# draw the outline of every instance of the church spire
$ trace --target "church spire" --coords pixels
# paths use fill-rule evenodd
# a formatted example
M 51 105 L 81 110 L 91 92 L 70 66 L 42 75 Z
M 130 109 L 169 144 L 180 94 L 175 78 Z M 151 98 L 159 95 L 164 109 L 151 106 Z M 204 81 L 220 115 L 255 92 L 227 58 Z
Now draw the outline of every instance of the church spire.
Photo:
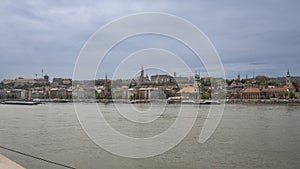
M 289 69 L 288 69 L 286 77 L 290 77 L 290 73 Z
M 141 77 L 144 77 L 144 72 L 143 65 L 141 65 Z
M 145 78 L 144 73 L 144 69 L 142 64 L 141 67 L 141 73 L 139 78 L 139 82 L 144 82 Z
M 286 86 L 288 86 L 289 87 L 292 83 L 289 69 L 288 69 L 286 77 Z

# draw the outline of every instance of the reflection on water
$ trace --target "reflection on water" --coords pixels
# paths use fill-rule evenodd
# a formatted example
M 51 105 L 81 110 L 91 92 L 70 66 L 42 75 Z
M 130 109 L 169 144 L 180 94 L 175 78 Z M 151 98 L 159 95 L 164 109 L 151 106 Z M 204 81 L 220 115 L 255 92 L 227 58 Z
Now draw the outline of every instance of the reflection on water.
M 227 105 L 221 123 L 212 137 L 204 144 L 199 144 L 197 141 L 209 107 L 201 106 L 197 120 L 192 130 L 188 135 L 178 146 L 163 154 L 152 158 L 140 159 L 131 159 L 118 157 L 103 150 L 93 143 L 85 134 L 79 124 L 72 104 L 45 104 L 37 106 L 22 106 L 0 105 L 0 144 L 5 146 L 77 168 L 89 169 L 108 168 L 120 168 L 124 169 L 143 168 L 190 168 L 194 169 L 203 168 L 252 168 L 296 168 L 300 166 L 300 106 L 270 105 Z M 149 106 L 141 105 L 134 105 L 140 113 L 140 119 L 157 119 L 151 123 L 137 124 L 124 119 L 117 111 L 113 104 L 98 104 L 108 122 L 117 130 L 127 135 L 135 137 L 149 137 L 158 134 L 165 130 L 175 121 L 180 105 L 168 105 L 164 111 L 165 105 L 153 104 L 151 108 L 155 111 L 149 111 Z M 33 169 L 46 168 L 44 169 L 63 168 L 19 155 L 0 149 L 0 152 L 27 168 Z M 185 117 L 178 118 L 188 118 L 188 112 L 197 110 L 197 106 L 185 105 Z M 128 105 L 116 105 L 124 113 L 130 113 Z M 87 111 L 91 108 L 91 104 L 81 104 Z

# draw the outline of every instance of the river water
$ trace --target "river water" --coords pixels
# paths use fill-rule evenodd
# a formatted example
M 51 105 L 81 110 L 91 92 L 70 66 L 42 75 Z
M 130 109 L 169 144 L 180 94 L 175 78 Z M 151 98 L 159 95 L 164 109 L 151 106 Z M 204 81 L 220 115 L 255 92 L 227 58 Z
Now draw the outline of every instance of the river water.
M 187 113 L 195 111 L 199 108 L 199 113 L 193 128 L 180 144 L 165 153 L 150 158 L 136 159 L 126 158 L 114 155 L 102 149 L 90 140 L 80 125 L 72 103 L 64 104 L 45 104 L 34 106 L 0 105 L 0 145 L 26 153 L 80 169 L 151 169 L 161 168 L 166 169 L 196 169 L 205 168 L 220 169 L 247 168 L 251 169 L 256 168 L 288 169 L 295 168 L 300 168 L 300 106 L 290 105 L 226 105 L 222 120 L 215 132 L 206 143 L 201 144 L 197 142 L 200 132 L 205 120 L 209 106 L 184 105 L 184 109 Z M 150 114 L 157 117 L 156 121 L 147 126 L 136 125 L 135 123 L 129 122 L 117 114 L 117 110 L 113 104 L 98 104 L 111 125 L 117 130 L 127 135 L 135 137 L 149 137 L 164 131 L 173 123 L 176 118 L 185 118 L 176 116 L 181 105 L 172 105 L 154 104 L 151 108 L 164 110 L 163 114 Z M 0 149 L 0 153 L 29 169 L 56 169 L 64 168 L 5 150 Z M 95 103 L 78 103 L 87 112 L 95 107 Z M 133 108 L 141 111 L 150 109 L 149 106 L 141 104 Z M 121 104 L 117 108 L 125 110 L 131 105 Z M 150 115 L 144 112 L 145 117 Z

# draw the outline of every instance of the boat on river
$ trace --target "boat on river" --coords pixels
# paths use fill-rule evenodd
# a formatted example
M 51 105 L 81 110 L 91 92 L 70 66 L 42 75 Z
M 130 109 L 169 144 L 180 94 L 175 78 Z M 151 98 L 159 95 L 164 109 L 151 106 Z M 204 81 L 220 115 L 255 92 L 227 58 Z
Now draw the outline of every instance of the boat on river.
M 41 104 L 39 102 L 29 101 L 3 101 L 2 104 L 6 104 L 17 105 L 36 105 Z
M 150 100 L 146 99 L 141 99 L 143 100 L 130 100 L 130 104 L 137 104 L 146 103 L 150 103 Z
M 219 101 L 215 100 L 199 100 L 183 99 L 185 98 L 178 96 L 180 97 L 169 97 L 168 99 L 168 103 L 171 104 L 177 103 L 186 104 L 198 104 L 209 105 L 214 104 L 212 105 L 222 104 Z

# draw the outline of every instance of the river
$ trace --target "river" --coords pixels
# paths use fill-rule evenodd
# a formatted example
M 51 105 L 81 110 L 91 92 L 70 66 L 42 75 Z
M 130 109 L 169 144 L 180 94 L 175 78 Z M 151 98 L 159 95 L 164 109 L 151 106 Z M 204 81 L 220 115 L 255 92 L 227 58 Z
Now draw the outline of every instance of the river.
M 138 159 L 126 158 L 109 153 L 98 146 L 89 138 L 80 125 L 72 103 L 52 103 L 35 106 L 0 105 L 0 145 L 45 159 L 53 161 L 80 169 L 154 169 L 158 168 L 167 169 L 200 169 L 204 168 L 219 169 L 252 169 L 256 168 L 289 169 L 300 167 L 300 105 L 250 105 L 234 104 L 226 105 L 220 124 L 208 141 L 202 144 L 197 142 L 202 127 L 209 109 L 208 104 L 198 107 L 194 105 L 184 105 L 184 111 L 193 112 L 199 108 L 200 112 L 192 129 L 182 142 L 170 150 L 154 157 Z M 146 126 L 129 122 L 118 115 L 114 104 L 98 104 L 109 122 L 115 129 L 127 135 L 135 137 L 149 137 L 160 133 L 167 129 L 177 118 L 184 118 L 176 116 L 181 105 L 173 105 L 153 104 L 152 107 L 157 113 L 143 114 L 145 116 L 157 116 L 157 120 Z M 0 153 L 29 169 L 63 169 L 64 167 L 59 166 L 2 149 L 0 149 Z M 78 103 L 87 113 L 94 108 L 95 103 Z M 133 107 L 142 111 L 152 109 L 147 105 L 140 104 Z M 118 109 L 125 110 L 132 105 L 119 104 Z M 158 109 L 164 110 L 163 114 L 159 114 Z

